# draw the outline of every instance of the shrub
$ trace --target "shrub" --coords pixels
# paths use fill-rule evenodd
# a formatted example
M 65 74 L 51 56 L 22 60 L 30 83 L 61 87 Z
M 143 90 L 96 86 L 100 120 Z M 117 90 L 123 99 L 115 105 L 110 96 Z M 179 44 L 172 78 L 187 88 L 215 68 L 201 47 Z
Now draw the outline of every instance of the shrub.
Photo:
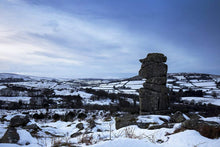
M 42 114 L 44 113 L 37 114 L 39 113 L 35 113 L 33 116 L 34 119 L 42 119 L 46 118 L 46 115 Z
M 92 145 L 93 143 L 93 136 L 92 135 L 84 134 L 80 137 L 79 136 L 78 143 L 81 144 Z
M 77 117 L 80 119 L 82 119 L 82 120 L 86 118 L 88 116 L 84 113 L 79 113 Z
M 55 114 L 51 117 L 56 121 L 57 121 L 62 117 L 58 114 Z

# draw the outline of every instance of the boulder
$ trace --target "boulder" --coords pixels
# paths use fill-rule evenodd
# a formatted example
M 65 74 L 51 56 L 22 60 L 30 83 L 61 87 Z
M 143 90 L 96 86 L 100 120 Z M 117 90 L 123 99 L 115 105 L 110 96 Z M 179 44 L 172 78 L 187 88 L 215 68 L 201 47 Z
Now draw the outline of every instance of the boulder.
M 79 113 L 78 116 L 79 119 L 84 119 L 88 116 L 84 113 Z
M 137 122 L 137 117 L 133 115 L 123 115 L 125 116 L 117 117 L 115 119 L 115 123 L 116 121 L 115 126 L 116 124 L 116 129 L 121 129 L 119 128 L 125 127 L 131 125 L 136 125 L 137 124 L 136 120 Z
M 42 119 L 46 118 L 46 114 L 40 113 L 41 114 L 35 113 L 33 116 L 34 119 Z
M 10 121 L 10 122 L 9 126 L 14 127 L 24 126 L 29 122 L 30 122 L 29 118 L 26 116 L 16 115 L 18 116 L 14 116 Z
M 39 125 L 33 124 L 29 125 L 23 127 L 24 129 L 37 131 L 41 129 L 37 126 Z
M 144 83 L 143 86 L 145 89 L 149 89 L 149 90 L 163 93 L 167 93 L 168 92 L 168 88 L 164 85 L 160 85 L 154 84 Z
M 178 123 L 184 122 L 186 120 L 182 113 L 183 112 L 178 111 L 177 112 L 176 111 L 172 117 L 171 115 L 171 122 Z
M 145 59 L 140 59 L 140 61 L 143 65 L 145 61 L 149 61 L 158 63 L 165 62 L 167 61 L 167 57 L 160 53 L 149 53 Z
M 215 138 L 219 138 L 220 136 L 220 124 L 216 122 L 206 121 L 195 119 L 190 119 L 192 120 L 187 120 L 182 123 L 182 128 L 186 129 L 190 129 L 198 131 L 200 134 L 208 138 L 214 139 Z
M 9 127 L 5 134 L 4 135 L 0 140 L 0 143 L 17 143 L 18 142 L 20 138 L 18 133 L 17 132 L 16 128 L 12 127 Z
M 146 83 L 157 85 L 166 85 L 167 77 L 163 76 L 165 77 L 158 77 L 148 78 L 146 81 Z
M 167 57 L 160 53 L 149 53 L 145 59 L 141 59 L 140 62 L 142 63 L 141 68 L 139 71 L 139 76 L 147 79 L 143 85 L 144 87 L 139 90 L 140 112 L 141 114 L 148 113 L 157 112 L 161 112 L 167 110 L 168 110 L 169 105 L 168 90 L 166 87 L 167 73 L 168 68 L 166 64 L 165 63 L 167 59 Z
M 161 124 L 155 124 L 148 127 L 149 130 L 159 129 L 164 128 L 173 128 L 174 127 L 174 123 L 162 123 L 164 124 L 159 125 Z
M 163 93 L 150 90 L 149 89 L 141 88 L 139 91 L 140 104 L 140 108 L 142 111 L 149 112 L 161 110 L 166 110 L 169 104 L 168 101 L 169 103 L 168 97 L 165 91 L 164 93 Z
M 77 128 L 80 130 L 84 129 L 83 123 L 79 123 L 76 125 L 76 129 Z
M 81 132 L 78 132 L 74 133 L 69 137 L 74 138 L 81 135 L 83 133 Z
M 167 69 L 168 69 L 166 64 L 162 63 L 146 62 L 147 63 L 143 64 L 139 72 L 139 75 L 144 78 L 145 78 L 149 79 L 147 78 L 158 77 L 166 77 L 167 73 Z
M 87 122 L 89 123 L 89 126 L 87 126 L 91 129 L 93 129 L 96 125 L 95 121 L 93 119 L 89 119 Z
M 76 114 L 77 113 L 75 113 L 71 111 L 69 112 L 68 113 L 64 115 L 63 120 L 63 121 L 67 121 L 65 122 L 69 121 L 73 121 L 74 117 L 75 119 Z
M 57 121 L 62 117 L 58 114 L 55 114 L 51 117 L 56 121 Z

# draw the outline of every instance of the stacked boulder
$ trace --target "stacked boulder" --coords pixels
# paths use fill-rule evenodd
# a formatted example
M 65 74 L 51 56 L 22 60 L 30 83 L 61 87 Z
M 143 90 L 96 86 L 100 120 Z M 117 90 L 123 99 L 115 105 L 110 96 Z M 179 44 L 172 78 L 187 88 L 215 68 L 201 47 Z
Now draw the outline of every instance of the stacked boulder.
M 149 53 L 146 58 L 142 59 L 140 59 L 141 64 L 142 62 L 141 68 L 138 75 L 146 79 L 146 81 L 143 85 L 143 89 L 142 87 L 139 91 L 140 105 L 140 110 L 141 114 L 144 114 L 144 112 L 155 112 L 165 110 L 167 110 L 169 105 L 168 94 L 168 90 L 166 87 L 167 76 L 167 72 L 168 66 L 164 63 L 167 61 L 167 57 L 160 53 Z
M 24 127 L 26 126 L 28 122 L 30 122 L 29 118 L 26 116 L 16 115 L 18 116 L 14 116 L 10 121 L 10 122 L 9 126 L 7 130 L 3 136 L 0 140 L 0 143 L 18 143 L 18 142 L 20 138 L 20 137 L 17 131 L 16 127 Z

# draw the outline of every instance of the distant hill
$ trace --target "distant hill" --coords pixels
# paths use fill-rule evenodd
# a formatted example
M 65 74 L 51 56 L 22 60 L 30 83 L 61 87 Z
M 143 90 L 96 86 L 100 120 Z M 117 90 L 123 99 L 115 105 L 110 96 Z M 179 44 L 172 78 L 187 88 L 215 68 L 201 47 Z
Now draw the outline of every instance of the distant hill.
M 48 77 L 44 77 L 32 76 L 18 74 L 10 73 L 0 73 L 0 81 L 11 82 L 26 81 L 35 80 L 37 81 L 42 80 L 46 80 L 50 81 L 55 80 L 68 81 L 75 80 L 77 79 L 64 79 L 66 78 L 60 79 L 52 78 Z M 171 78 L 177 76 L 183 76 L 187 78 L 188 79 L 196 78 L 205 79 L 213 79 L 217 81 L 220 81 L 220 75 L 209 74 L 201 73 L 168 73 L 168 78 Z M 127 80 L 127 81 L 142 80 L 142 79 L 139 75 L 128 78 L 120 79 L 111 79 L 95 78 L 84 78 L 78 79 L 76 80 L 83 81 L 106 81 L 104 82 L 109 81 L 109 82 Z

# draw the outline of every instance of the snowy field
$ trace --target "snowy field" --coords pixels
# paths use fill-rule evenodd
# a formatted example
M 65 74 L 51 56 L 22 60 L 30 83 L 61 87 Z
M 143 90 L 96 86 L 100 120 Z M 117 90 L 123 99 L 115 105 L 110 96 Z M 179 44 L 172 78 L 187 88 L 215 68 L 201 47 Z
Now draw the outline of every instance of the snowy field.
M 135 139 L 137 138 L 132 139 L 128 138 L 119 138 L 112 141 L 110 141 L 102 142 L 92 146 L 93 147 L 125 147 L 123 146 L 130 147 L 135 147 L 133 146 L 140 147 L 218 147 L 220 143 L 220 139 L 216 140 L 214 140 L 203 137 L 197 132 L 193 130 L 188 130 L 183 132 L 182 132 L 172 135 L 170 135 L 168 140 L 167 141 L 167 142 L 161 144 L 157 143 L 152 143 L 155 141 L 151 141 L 143 139 Z M 155 133 L 155 135 L 159 135 L 157 134 Z
M 1 102 L 2 101 L 11 102 L 19 102 L 19 100 L 27 104 L 30 102 L 31 97 L 0 97 Z
M 210 139 L 203 136 L 194 130 L 187 130 L 177 133 L 173 132 L 180 127 L 182 123 L 175 123 L 172 128 L 148 129 L 142 129 L 135 125 L 132 125 L 118 129 L 116 129 L 116 116 L 112 116 L 109 111 L 99 110 L 87 111 L 83 109 L 49 109 L 48 115 L 51 115 L 50 118 L 40 119 L 35 119 L 31 117 L 30 121 L 27 125 L 36 124 L 40 129 L 37 133 L 33 134 L 28 130 L 21 127 L 17 127 L 17 131 L 20 137 L 19 144 L 21 145 L 9 144 L 0 144 L 3 147 L 24 145 L 28 142 L 30 147 L 47 146 L 49 147 L 57 143 L 67 143 L 72 145 L 81 146 L 108 147 L 136 146 L 163 147 L 218 147 L 220 143 L 220 139 Z M 122 79 L 116 80 L 88 79 L 78 79 L 74 80 L 68 79 L 52 79 L 12 75 L 0 75 L 0 80 L 9 77 L 20 78 L 24 78 L 24 81 L 20 82 L 4 82 L 0 83 L 0 90 L 3 94 L 5 90 L 10 89 L 12 86 L 30 89 L 36 89 L 40 90 L 44 88 L 52 89 L 54 92 L 54 96 L 49 98 L 61 105 L 64 96 L 81 96 L 83 105 L 91 104 L 94 105 L 114 105 L 119 103 L 118 100 L 112 100 L 108 97 L 104 99 L 93 99 L 94 94 L 86 92 L 86 88 L 90 88 L 94 90 L 103 90 L 109 93 L 134 94 L 138 96 L 138 89 L 142 88 L 145 80 L 141 79 Z M 214 78 L 211 76 L 198 75 L 176 74 L 169 74 L 167 82 L 167 87 L 177 92 L 181 89 L 185 91 L 190 89 L 195 90 L 202 90 L 204 93 L 204 97 L 181 97 L 182 101 L 215 105 L 220 106 L 220 90 L 217 84 L 220 78 Z M 35 114 L 46 114 L 46 109 L 26 110 L 6 110 L 0 109 L 0 138 L 4 135 L 10 122 L 11 118 L 17 115 L 23 115 L 27 114 L 31 116 Z M 150 123 L 149 127 L 155 125 L 161 125 L 171 120 L 171 116 L 165 115 L 142 115 L 136 117 L 134 120 L 138 123 Z M 19 102 L 21 99 L 23 103 L 30 103 L 31 96 L 28 96 L 28 91 L 22 91 L 17 93 L 15 92 L 11 94 L 19 96 L 0 96 L 0 101 L 9 102 Z M 71 111 L 77 114 L 82 113 L 86 114 L 86 118 L 80 119 L 76 116 L 71 120 L 56 120 L 52 119 L 52 114 L 65 115 L 70 112 Z M 207 117 L 200 116 L 200 120 L 216 122 L 220 124 L 220 120 L 219 116 Z M 127 97 L 123 99 L 133 105 L 133 98 Z M 184 113 L 183 117 L 187 120 L 190 118 Z M 118 112 L 118 116 L 126 112 Z M 86 144 L 85 139 L 89 139 Z M 140 104 L 137 100 L 136 105 Z
M 181 98 L 184 102 L 185 101 L 191 102 L 192 100 L 196 103 L 199 103 L 200 102 L 204 104 L 211 104 L 215 105 L 220 106 L 220 99 L 209 98 L 197 97 L 183 97 Z
M 182 125 L 180 123 L 176 123 L 173 128 L 165 128 L 150 130 L 146 129 L 142 129 L 134 125 L 129 126 L 121 128 L 117 130 L 115 127 L 114 117 L 107 118 L 105 115 L 110 113 L 109 112 L 99 111 L 94 112 L 88 112 L 87 118 L 83 120 L 77 119 L 72 120 L 74 121 L 68 121 L 66 122 L 58 120 L 59 121 L 53 121 L 49 119 L 45 120 L 36 120 L 32 119 L 27 125 L 33 124 L 37 124 L 41 130 L 35 135 L 40 137 L 33 137 L 30 132 L 20 127 L 16 129 L 20 137 L 19 144 L 22 145 L 26 144 L 28 141 L 30 147 L 34 146 L 38 147 L 43 146 L 51 146 L 55 143 L 60 141 L 67 142 L 73 145 L 99 147 L 114 147 L 131 146 L 129 147 L 137 146 L 143 147 L 147 146 L 158 147 L 192 147 L 196 146 L 207 147 L 217 147 L 220 143 L 220 139 L 209 139 L 200 135 L 197 131 L 191 130 L 187 130 L 182 132 L 171 134 Z M 144 115 L 138 117 L 136 121 L 141 122 L 156 124 L 162 124 L 164 123 L 160 118 L 167 120 L 171 119 L 169 116 L 157 115 Z M 0 138 L 6 132 L 9 122 L 8 122 L 11 118 L 19 113 L 19 111 L 15 111 L 1 110 L 0 117 L 6 114 L 5 121 L 0 123 Z M 50 111 L 50 113 L 64 114 L 68 111 L 74 111 L 74 109 L 55 109 Z M 206 118 L 202 117 L 201 119 L 208 121 L 214 121 L 220 123 L 220 118 L 214 117 Z M 95 126 L 91 129 L 89 121 L 92 115 L 96 115 L 95 120 Z M 44 113 L 46 110 L 28 110 L 29 114 L 31 115 L 37 112 L 40 113 L 40 112 Z M 84 137 L 88 137 L 92 140 L 87 144 L 81 142 Z M 13 144 L 0 144 L 0 146 L 8 147 L 15 146 L 20 146 Z M 71 137 L 71 135 L 78 132 L 84 133 L 76 137 Z M 83 128 L 78 129 L 77 125 L 81 123 Z M 77 111 L 85 112 L 86 111 L 78 109 Z
M 198 90 L 202 90 L 205 94 L 210 95 L 212 95 L 214 91 L 215 92 L 217 93 L 217 97 L 220 98 L 220 92 L 219 88 L 217 88 L 216 82 L 218 82 L 218 78 L 215 78 L 209 77 L 206 79 L 202 79 L 202 77 L 197 75 L 198 76 L 176 75 L 175 74 L 170 77 L 170 79 L 168 76 L 167 83 L 167 87 L 177 92 L 181 89 L 184 91 L 186 91 L 190 89 L 197 91 Z M 98 90 L 104 90 L 111 93 L 120 93 L 133 94 L 137 94 L 138 96 L 138 89 L 142 88 L 145 81 L 146 80 L 131 80 L 133 81 L 127 80 L 123 80 L 119 82 L 112 82 L 98 85 L 94 86 L 88 86 L 88 88 L 92 88 Z

